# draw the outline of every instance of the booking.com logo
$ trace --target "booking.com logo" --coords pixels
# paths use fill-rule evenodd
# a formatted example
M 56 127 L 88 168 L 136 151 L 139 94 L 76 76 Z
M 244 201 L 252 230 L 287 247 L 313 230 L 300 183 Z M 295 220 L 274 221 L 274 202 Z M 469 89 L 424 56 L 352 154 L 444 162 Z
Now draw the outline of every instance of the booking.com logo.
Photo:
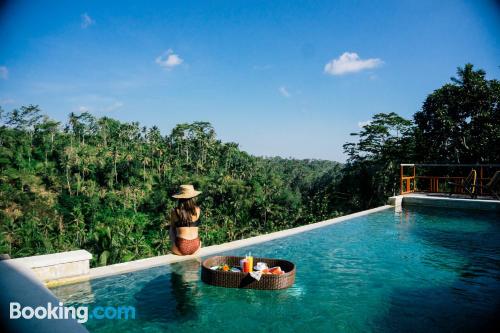
M 30 306 L 21 306 L 21 304 L 17 302 L 10 302 L 10 319 L 17 319 L 21 318 L 26 319 L 52 319 L 56 320 L 61 319 L 75 319 L 79 323 L 85 323 L 90 319 L 103 320 L 101 319 L 117 320 L 115 319 L 122 320 L 135 319 L 135 307 L 131 306 L 95 306 L 90 312 L 88 306 L 80 306 L 76 307 L 72 306 L 66 306 L 61 302 L 54 306 L 51 302 L 47 303 L 47 306 L 39 306 L 34 308 Z

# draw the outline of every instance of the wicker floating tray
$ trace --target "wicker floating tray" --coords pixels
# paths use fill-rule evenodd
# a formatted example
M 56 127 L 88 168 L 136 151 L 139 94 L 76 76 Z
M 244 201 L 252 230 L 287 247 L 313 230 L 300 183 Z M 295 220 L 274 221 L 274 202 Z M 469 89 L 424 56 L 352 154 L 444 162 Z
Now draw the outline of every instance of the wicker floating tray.
M 260 282 L 251 277 L 249 273 L 224 271 L 212 270 L 210 267 L 216 266 L 222 264 L 227 264 L 231 266 L 239 266 L 240 260 L 245 257 L 227 256 L 215 256 L 204 260 L 202 267 L 202 271 L 201 278 L 203 282 L 216 286 L 231 288 L 243 288 L 267 290 L 274 290 L 287 288 L 294 284 L 296 270 L 295 265 L 291 262 L 279 259 L 259 258 L 254 258 L 253 263 L 264 262 L 270 267 L 279 266 L 286 272 L 281 275 L 262 275 Z

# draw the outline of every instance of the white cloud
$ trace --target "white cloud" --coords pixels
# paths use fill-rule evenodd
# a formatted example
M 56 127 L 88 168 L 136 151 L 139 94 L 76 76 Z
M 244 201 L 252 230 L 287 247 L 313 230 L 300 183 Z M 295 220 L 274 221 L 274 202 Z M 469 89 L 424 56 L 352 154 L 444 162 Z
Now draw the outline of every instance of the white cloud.
M 359 57 L 357 53 L 344 52 L 339 58 L 333 59 L 325 65 L 324 69 L 325 73 L 332 75 L 341 75 L 345 74 L 358 72 L 367 69 L 375 68 L 383 64 L 382 60 L 378 58 L 372 58 L 363 60 Z
M 9 72 L 7 67 L 5 66 L 0 66 L 0 79 L 4 79 L 4 80 L 8 79 L 8 76 Z
M 102 111 L 107 112 L 111 112 L 116 110 L 120 108 L 124 105 L 122 102 L 116 101 L 118 102 L 115 102 L 109 106 L 103 109 L 105 110 Z
M 15 100 L 10 98 L 4 98 L 0 99 L 0 104 L 4 105 L 13 104 L 15 103 Z
M 368 121 L 362 121 L 358 122 L 358 127 L 361 128 L 362 128 L 367 125 L 371 124 L 371 120 L 366 120 Z
M 285 86 L 281 86 L 280 88 L 279 86 L 279 91 L 281 94 L 283 96 L 288 98 L 292 96 L 291 95 L 288 90 L 287 90 Z
M 268 64 L 264 64 L 266 65 L 255 65 L 254 64 L 253 69 L 257 71 L 262 71 L 267 70 L 272 68 L 272 65 Z
M 81 28 L 85 29 L 94 24 L 95 24 L 95 20 L 94 20 L 86 13 L 85 13 L 81 15 Z
M 183 63 L 183 60 L 179 55 L 174 53 L 172 49 L 168 49 L 165 53 L 159 56 L 155 59 L 155 62 L 165 69 L 170 70 L 175 67 Z
M 109 97 L 97 96 L 87 95 L 86 99 L 90 104 L 89 106 L 81 105 L 75 108 L 75 112 L 83 113 L 88 112 L 93 114 L 102 115 L 115 111 L 120 108 L 124 106 L 124 103 L 117 101 L 113 101 L 113 99 Z

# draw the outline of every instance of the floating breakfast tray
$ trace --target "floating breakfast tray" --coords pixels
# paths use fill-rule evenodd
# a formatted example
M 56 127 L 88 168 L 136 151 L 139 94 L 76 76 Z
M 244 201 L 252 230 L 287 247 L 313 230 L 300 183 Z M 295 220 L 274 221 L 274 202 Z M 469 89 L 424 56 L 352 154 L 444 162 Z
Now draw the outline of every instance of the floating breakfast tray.
M 240 262 L 245 257 L 227 256 L 214 256 L 203 261 L 201 278 L 203 282 L 211 285 L 229 288 L 242 288 L 268 290 L 274 290 L 287 288 L 294 284 L 296 271 L 295 264 L 286 260 L 279 259 L 259 258 L 254 258 L 254 263 L 260 262 L 264 262 L 270 267 L 280 266 L 285 273 L 280 275 L 268 274 L 263 274 L 259 281 L 251 277 L 249 273 L 225 271 L 216 270 L 212 270 L 211 267 L 223 264 L 227 264 L 231 266 L 239 266 Z

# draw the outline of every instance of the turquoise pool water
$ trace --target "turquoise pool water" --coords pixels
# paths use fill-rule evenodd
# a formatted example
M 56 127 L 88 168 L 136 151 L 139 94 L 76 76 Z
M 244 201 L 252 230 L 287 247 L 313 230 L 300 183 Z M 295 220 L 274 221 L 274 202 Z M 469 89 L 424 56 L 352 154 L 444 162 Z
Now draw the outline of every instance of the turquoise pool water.
M 55 288 L 54 293 L 68 304 L 102 306 L 132 305 L 136 307 L 136 320 L 90 320 L 85 326 L 92 332 L 223 332 L 231 330 L 242 332 L 397 332 L 487 331 L 499 328 L 500 298 L 500 223 L 498 215 L 474 212 L 421 208 L 404 210 L 398 213 L 391 209 L 297 235 L 232 251 L 236 255 L 243 255 L 250 250 L 256 256 L 285 258 L 297 263 L 296 284 L 289 289 L 278 291 L 264 291 L 229 289 L 205 285 L 199 279 L 199 262 L 191 261 L 96 280 L 86 283 Z

